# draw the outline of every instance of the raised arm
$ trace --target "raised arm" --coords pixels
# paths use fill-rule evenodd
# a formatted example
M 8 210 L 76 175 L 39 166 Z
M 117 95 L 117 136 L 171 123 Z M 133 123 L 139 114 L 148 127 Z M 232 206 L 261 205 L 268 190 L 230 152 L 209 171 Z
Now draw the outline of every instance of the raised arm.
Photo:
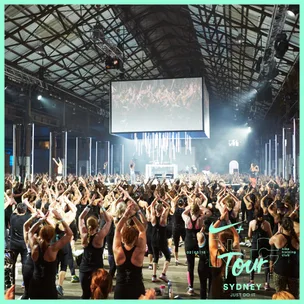
M 113 220 L 112 216 L 102 207 L 101 209 L 101 213 L 100 213 L 104 218 L 105 222 L 104 226 L 100 230 L 97 235 L 99 240 L 102 242 L 104 238 L 105 238 L 109 231 Z
M 121 231 L 127 221 L 130 217 L 132 213 L 132 207 L 130 204 L 125 211 L 125 212 L 119 221 L 116 227 L 115 232 L 113 244 L 113 250 L 116 251 L 121 247 L 121 241 L 122 243 L 121 236 Z
M 65 245 L 71 241 L 73 234 L 72 230 L 70 229 L 69 225 L 65 220 L 60 214 L 57 210 L 53 210 L 54 217 L 58 220 L 58 223 L 62 223 L 64 230 L 65 233 L 63 237 L 62 237 L 56 242 L 52 245 L 52 250 L 54 251 L 58 251 L 64 247 Z

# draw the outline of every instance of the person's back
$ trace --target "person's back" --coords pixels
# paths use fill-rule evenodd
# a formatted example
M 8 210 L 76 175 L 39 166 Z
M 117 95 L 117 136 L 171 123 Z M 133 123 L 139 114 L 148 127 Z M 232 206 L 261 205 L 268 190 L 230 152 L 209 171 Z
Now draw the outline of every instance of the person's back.
M 277 253 L 278 255 L 278 259 L 274 265 L 274 269 L 275 273 L 281 276 L 298 279 L 299 277 L 299 250 L 292 245 L 292 237 L 288 235 L 281 233 L 281 234 L 286 240 L 286 245 L 282 248 L 279 249 Z
M 127 250 L 122 243 L 122 248 L 126 258 L 124 263 L 120 265 L 117 265 L 117 271 L 115 291 L 114 298 L 117 299 L 138 299 L 139 295 L 144 294 L 145 290 L 143 283 L 142 271 L 142 267 L 136 266 L 132 263 L 131 259 L 136 247 L 134 246 L 131 250 Z M 140 290 L 140 294 L 139 293 Z
M 47 255 L 47 251 L 52 249 L 48 247 L 44 252 L 39 245 L 38 251 L 39 249 L 39 255 L 38 259 L 34 263 L 34 270 L 33 277 L 30 284 L 30 299 L 57 299 L 58 296 L 56 288 L 56 281 L 57 263 L 57 259 L 50 262 L 45 260 L 45 255 Z
M 93 246 L 93 242 L 95 235 L 89 237 L 89 241 L 87 246 L 84 249 L 82 260 L 80 266 L 80 271 L 85 272 L 93 271 L 99 268 L 103 268 L 103 261 L 102 259 L 103 247 L 97 248 Z
M 27 251 L 26 245 L 24 241 L 23 230 L 23 226 L 26 221 L 30 218 L 30 215 L 26 213 L 26 208 L 25 204 L 20 203 L 22 204 L 18 204 L 17 209 L 17 213 L 13 213 L 10 218 L 10 248 L 15 254 L 15 260 L 20 253 L 21 255 L 21 261 L 23 265 L 26 261 Z
M 126 225 L 128 220 L 129 220 L 133 211 L 133 202 L 127 208 L 124 214 L 116 226 L 113 247 L 114 256 L 117 267 L 116 285 L 114 292 L 114 299 L 138 299 L 143 294 L 145 294 L 145 288 L 143 282 L 142 272 L 146 243 L 146 230 L 145 225 L 142 224 L 139 219 L 132 215 L 132 221 L 134 222 L 134 226 L 130 226 Z

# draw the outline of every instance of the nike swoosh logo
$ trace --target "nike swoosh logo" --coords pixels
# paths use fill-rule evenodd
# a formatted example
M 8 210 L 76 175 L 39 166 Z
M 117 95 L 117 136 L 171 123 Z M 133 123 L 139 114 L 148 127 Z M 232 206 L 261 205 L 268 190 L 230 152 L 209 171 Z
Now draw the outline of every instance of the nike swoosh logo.
M 209 232 L 214 234 L 217 233 L 221 232 L 222 231 L 237 225 L 241 224 L 243 222 L 239 222 L 237 223 L 231 224 L 224 226 L 216 228 L 213 225 L 214 223 L 211 224 L 209 228 Z

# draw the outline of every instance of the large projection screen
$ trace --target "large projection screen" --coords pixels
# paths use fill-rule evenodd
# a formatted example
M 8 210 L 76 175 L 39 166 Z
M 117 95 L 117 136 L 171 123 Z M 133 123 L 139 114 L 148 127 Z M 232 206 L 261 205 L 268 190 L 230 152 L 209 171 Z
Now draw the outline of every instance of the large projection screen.
M 179 79 L 165 79 L 151 80 L 129 81 L 115 81 L 111 83 L 111 114 L 110 125 L 111 133 L 150 132 L 175 131 L 203 131 L 203 83 L 202 78 L 181 78 Z

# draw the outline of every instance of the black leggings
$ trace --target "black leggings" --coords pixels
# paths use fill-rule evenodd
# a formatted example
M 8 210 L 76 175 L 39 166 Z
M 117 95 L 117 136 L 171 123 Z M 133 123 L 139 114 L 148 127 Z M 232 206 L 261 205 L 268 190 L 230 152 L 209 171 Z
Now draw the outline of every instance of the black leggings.
M 57 257 L 58 264 L 57 265 L 58 272 L 59 270 L 59 264 L 60 266 L 60 271 L 67 271 L 68 262 L 69 258 L 69 250 L 71 250 L 72 249 L 68 247 L 71 247 L 70 243 L 68 243 L 60 250 L 59 251 Z
M 153 263 L 158 263 L 159 257 L 159 253 L 162 252 L 164 254 L 166 261 L 170 262 L 171 258 L 171 255 L 167 244 L 165 243 L 166 244 L 161 244 L 158 246 L 156 246 L 152 245 L 153 255 Z
M 22 272 L 24 285 L 24 292 L 22 298 L 23 299 L 29 299 L 29 290 L 30 282 L 32 278 L 34 270 L 34 262 L 33 262 L 30 254 L 29 253 L 26 261 L 22 268 Z
M 91 297 L 91 292 L 90 287 L 91 283 L 91 279 L 93 271 L 89 272 L 80 272 L 79 274 L 80 284 L 81 282 L 82 294 L 81 299 L 90 299 Z
M 152 226 L 150 222 L 148 222 L 148 225 L 146 233 L 147 243 L 148 250 L 148 254 L 153 254 L 152 243 Z
M 208 293 L 210 292 L 211 282 L 212 279 L 211 274 L 211 270 L 209 264 L 209 260 L 205 259 L 200 257 L 199 261 L 198 270 L 198 274 L 200 282 L 200 299 L 207 299 L 207 280 L 209 280 L 209 284 Z
M 241 205 L 242 219 L 243 223 L 245 220 L 245 214 L 246 216 L 246 220 L 248 220 L 247 209 L 245 202 L 242 200 Z
M 70 245 L 68 248 L 68 265 L 72 276 L 76 275 L 75 274 L 74 260 L 72 252 L 72 249 Z
M 182 237 L 183 242 L 185 240 L 186 232 L 185 228 L 181 227 L 182 228 L 175 228 L 174 226 L 173 231 L 173 240 L 175 248 L 175 252 L 178 252 L 179 244 L 180 237 Z
M 252 268 L 253 264 L 258 257 L 259 257 L 259 253 L 261 254 L 263 258 L 265 258 L 270 255 L 270 251 L 271 247 L 267 248 L 267 246 L 261 246 L 264 247 L 264 248 L 260 250 L 257 250 L 257 245 L 253 243 L 252 245 L 251 252 L 251 266 Z M 267 259 L 267 263 L 263 264 L 265 277 L 265 282 L 269 283 L 270 279 L 270 270 L 269 259 Z M 250 280 L 254 281 L 254 276 L 255 272 L 253 269 L 250 274 Z
M 187 274 L 188 284 L 190 288 L 193 288 L 194 278 L 194 274 L 195 258 L 195 254 L 191 254 L 186 254 L 188 270 L 187 269 L 188 273 Z M 198 249 L 197 250 L 198 252 Z
M 11 249 L 14 253 L 14 265 L 16 264 L 17 258 L 20 253 L 21 257 L 22 268 L 23 270 L 23 267 L 26 262 L 28 253 L 27 248 L 22 245 L 24 244 L 12 243 L 14 244 L 10 244 L 10 251 Z M 15 282 L 15 272 L 13 272 L 13 282 Z
M 113 250 L 113 246 L 114 234 L 111 233 L 106 236 L 106 239 L 108 251 L 108 259 L 109 265 L 110 267 L 109 272 L 112 277 L 114 277 L 116 270 L 116 264 L 114 258 Z

